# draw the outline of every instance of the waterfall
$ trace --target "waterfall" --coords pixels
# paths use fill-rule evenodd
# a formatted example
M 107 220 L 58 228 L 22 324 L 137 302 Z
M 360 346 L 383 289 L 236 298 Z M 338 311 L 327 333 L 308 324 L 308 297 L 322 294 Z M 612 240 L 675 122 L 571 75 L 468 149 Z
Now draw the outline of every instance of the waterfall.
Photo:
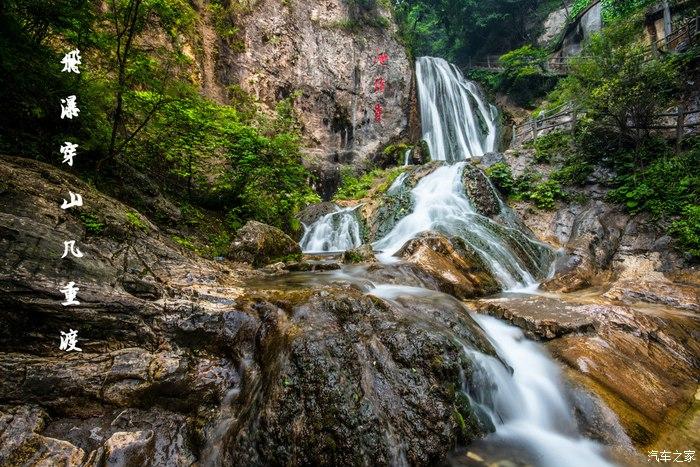
M 341 252 L 359 247 L 362 243 L 362 237 L 360 227 L 355 211 L 359 206 L 342 209 L 336 206 L 336 211 L 328 214 L 320 218 L 310 226 L 305 226 L 305 232 L 300 242 L 301 247 L 303 252 L 308 253 Z
M 424 138 L 429 144 L 432 159 L 453 163 L 438 168 L 420 180 L 411 193 L 414 203 L 413 211 L 397 223 L 391 232 L 372 245 L 381 253 L 380 258 L 387 262 L 408 241 L 425 231 L 434 230 L 449 236 L 461 237 L 483 260 L 504 288 L 511 289 L 531 286 L 543 278 L 553 258 L 548 249 L 522 231 L 513 223 L 502 225 L 479 213 L 466 194 L 462 179 L 465 162 L 456 162 L 494 150 L 496 136 L 495 109 L 482 99 L 475 84 L 466 80 L 454 66 L 439 58 L 423 57 L 417 60 L 417 74 Z M 506 221 L 511 214 L 509 208 L 498 199 Z
M 410 165 L 410 157 L 412 153 L 412 149 L 407 149 L 404 155 L 404 166 L 406 166 Z
M 485 332 L 496 349 L 500 359 L 466 348 L 465 352 L 473 358 L 475 365 L 470 382 L 464 377 L 462 390 L 468 395 L 472 405 L 495 430 L 483 440 L 477 441 L 477 445 L 498 445 L 500 450 L 522 451 L 525 463 L 549 467 L 565 465 L 572 467 L 612 466 L 603 456 L 601 446 L 580 434 L 572 411 L 565 395 L 560 369 L 537 344 L 526 339 L 521 330 L 488 316 L 474 314 L 474 318 Z M 504 362 L 511 368 L 506 368 Z
M 497 130 L 496 120 L 497 114 L 496 108 L 486 102 L 475 84 L 465 79 L 460 71 L 453 65 L 440 58 L 422 57 L 417 60 L 416 68 L 423 134 L 423 139 L 427 142 L 432 160 L 446 161 L 450 163 L 482 155 L 495 149 Z

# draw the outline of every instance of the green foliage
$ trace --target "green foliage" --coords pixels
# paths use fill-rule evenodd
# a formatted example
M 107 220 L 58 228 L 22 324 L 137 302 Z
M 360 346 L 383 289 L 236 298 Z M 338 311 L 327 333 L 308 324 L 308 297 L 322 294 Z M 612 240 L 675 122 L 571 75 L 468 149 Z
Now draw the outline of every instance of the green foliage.
M 504 162 L 499 162 L 489 167 L 485 170 L 486 173 L 494 184 L 501 192 L 507 196 L 514 193 L 515 183 L 510 166 Z
M 570 18 L 574 18 L 578 16 L 584 9 L 588 7 L 592 0 L 575 0 L 572 4 L 569 9 Z
M 394 164 L 403 166 L 406 152 L 413 147 L 412 146 L 404 143 L 390 145 L 384 148 L 383 153 L 386 156 L 385 159 L 390 161 Z
M 384 181 L 377 187 L 377 193 L 385 193 L 391 186 L 400 174 L 404 172 L 404 168 L 402 167 L 396 167 L 385 170 L 382 175 L 384 177 Z
M 532 101 L 547 94 L 557 83 L 558 78 L 549 74 L 546 66 L 549 54 L 545 49 L 536 48 L 529 44 L 509 52 L 500 57 L 500 61 L 505 70 L 498 85 L 498 90 L 507 93 L 517 103 L 524 106 L 531 105 Z
M 146 232 L 149 230 L 149 226 L 141 217 L 137 212 L 133 211 L 127 211 L 125 214 L 125 218 L 130 227 L 134 230 L 140 230 Z
M 535 150 L 534 157 L 535 161 L 539 163 L 546 163 L 551 162 L 556 158 L 565 158 L 573 149 L 572 142 L 572 138 L 570 134 L 562 132 L 555 132 L 539 137 L 534 141 L 533 146 Z
M 665 225 L 672 221 L 669 231 L 677 237 L 682 247 L 689 253 L 696 256 L 700 248 L 697 235 L 700 225 L 697 221 L 700 208 L 700 175 L 697 170 L 700 165 L 700 145 L 680 155 L 673 155 L 667 152 L 644 169 L 621 174 L 616 179 L 618 187 L 609 193 L 610 200 L 622 203 L 633 213 L 648 212 Z
M 555 201 L 558 199 L 563 199 L 564 194 L 558 181 L 551 179 L 533 186 L 535 187 L 527 193 L 527 198 L 535 203 L 538 208 L 550 210 L 555 207 Z
M 635 13 L 640 11 L 653 4 L 658 3 L 658 0 L 602 0 L 603 8 L 603 19 L 606 24 L 612 24 L 623 19 L 628 18 Z
M 184 237 L 176 236 L 172 236 L 172 240 L 179 245 L 189 250 L 197 252 L 197 249 L 194 243 L 189 239 Z
M 343 167 L 341 170 L 341 185 L 334 197 L 335 200 L 356 200 L 366 198 L 370 190 L 376 186 L 376 193 L 386 192 L 393 182 L 404 170 L 402 167 L 396 167 L 384 170 L 379 169 L 375 169 L 359 176 L 355 175 L 351 167 Z
M 593 166 L 578 154 L 574 154 L 567 158 L 561 168 L 551 174 L 550 178 L 559 182 L 564 185 L 583 185 L 591 174 L 593 170 Z
M 692 205 L 689 204 L 684 207 L 679 219 L 673 222 L 670 228 L 670 232 L 677 238 L 682 249 L 695 258 L 700 258 L 700 205 L 696 204 Z
M 548 0 L 393 0 L 395 16 L 399 25 L 401 37 L 414 56 L 426 55 L 443 57 L 455 63 L 466 65 L 471 57 L 479 57 L 512 49 L 536 37 L 528 37 L 531 24 L 543 21 L 547 14 L 561 4 Z
M 468 71 L 466 78 L 479 83 L 487 90 L 491 92 L 499 91 L 502 81 L 502 73 L 500 72 L 482 69 L 473 68 Z
M 621 19 L 626 18 L 650 5 L 658 2 L 658 0 L 602 0 L 602 13 L 603 19 L 606 24 L 611 24 Z M 592 3 L 592 0 L 575 0 L 570 8 L 570 18 L 575 18 Z
M 538 183 L 540 177 L 533 172 L 526 172 L 522 175 L 514 179 L 510 166 L 504 162 L 499 162 L 486 169 L 486 173 L 490 178 L 496 187 L 505 195 L 517 200 L 528 200 L 533 202 L 539 209 L 554 209 L 556 199 L 563 199 L 564 195 L 558 180 L 552 179 L 544 182 Z
M 341 170 L 341 184 L 333 199 L 338 200 L 353 200 L 365 198 L 377 179 L 384 173 L 378 169 L 376 169 L 360 176 L 355 176 L 351 167 L 343 167 Z
M 86 212 L 81 211 L 78 215 L 84 226 L 88 234 L 98 235 L 102 233 L 105 227 L 104 221 L 103 223 L 100 218 L 93 214 Z
M 570 76 L 559 83 L 558 98 L 565 96 L 586 110 L 587 116 L 579 122 L 580 141 L 597 142 L 602 143 L 597 149 L 590 145 L 585 152 L 593 157 L 602 158 L 608 157 L 617 152 L 639 147 L 643 141 L 648 140 L 655 116 L 671 105 L 673 95 L 680 87 L 680 69 L 675 59 L 655 60 L 645 60 L 645 45 L 635 42 L 638 31 L 634 23 L 630 22 L 607 28 L 591 39 L 585 48 L 583 58 L 573 59 Z

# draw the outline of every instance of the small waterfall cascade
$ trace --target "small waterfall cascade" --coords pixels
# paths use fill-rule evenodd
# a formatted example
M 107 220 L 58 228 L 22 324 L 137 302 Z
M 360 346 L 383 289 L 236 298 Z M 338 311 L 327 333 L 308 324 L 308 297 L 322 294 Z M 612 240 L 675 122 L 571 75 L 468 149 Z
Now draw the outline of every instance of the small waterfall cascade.
M 551 252 L 512 222 L 507 222 L 512 214 L 507 206 L 499 199 L 500 206 L 505 215 L 506 226 L 478 213 L 465 191 L 462 178 L 466 162 L 459 162 L 494 150 L 497 130 L 495 109 L 483 100 L 476 85 L 466 80 L 456 67 L 439 58 L 423 57 L 417 60 L 417 75 L 424 139 L 428 142 L 432 159 L 448 162 L 420 180 L 411 192 L 414 210 L 398 222 L 388 234 L 373 244 L 374 249 L 381 252 L 380 258 L 387 262 L 408 241 L 425 231 L 431 230 L 462 238 L 483 260 L 505 289 L 517 289 L 533 286 L 546 275 L 553 260 Z
M 336 206 L 336 211 L 328 214 L 320 218 L 310 226 L 305 226 L 305 232 L 300 242 L 303 253 L 312 253 L 341 252 L 359 247 L 362 243 L 362 238 L 360 226 L 355 210 L 361 206 L 356 206 L 342 209 Z
M 387 259 L 396 252 L 407 242 L 422 232 L 430 230 L 438 231 L 447 235 L 460 237 L 477 252 L 504 287 L 509 289 L 525 287 L 537 283 L 537 277 L 530 269 L 538 269 L 513 253 L 512 245 L 518 244 L 521 249 L 529 252 L 534 258 L 530 263 L 538 263 L 543 255 L 542 261 L 551 261 L 540 250 L 538 243 L 515 229 L 502 226 L 477 212 L 472 203 L 466 196 L 462 180 L 462 174 L 465 162 L 455 164 L 443 166 L 421 179 L 411 193 L 414 200 L 414 208 L 412 213 L 400 220 L 391 232 L 373 245 L 374 249 L 382 253 L 381 258 Z
M 412 153 L 412 149 L 408 149 L 404 154 L 404 167 L 410 165 L 410 158 Z
M 423 139 L 427 142 L 432 160 L 446 161 L 450 163 L 485 154 L 494 150 L 497 136 L 497 109 L 486 102 L 476 84 L 465 79 L 461 72 L 455 66 L 440 58 L 422 57 L 417 60 L 416 68 L 423 134 Z
M 465 379 L 462 388 L 481 417 L 493 426 L 494 432 L 476 444 L 496 446 L 500 449 L 521 452 L 535 465 L 546 467 L 558 467 L 564 464 L 571 467 L 612 466 L 604 457 L 602 446 L 584 437 L 580 433 L 564 389 L 560 369 L 537 344 L 526 339 L 520 329 L 506 324 L 492 317 L 481 315 L 472 315 L 494 345 L 501 360 L 473 350 L 464 349 L 475 361 L 475 368 L 469 382 Z M 503 363 L 509 365 L 510 371 Z

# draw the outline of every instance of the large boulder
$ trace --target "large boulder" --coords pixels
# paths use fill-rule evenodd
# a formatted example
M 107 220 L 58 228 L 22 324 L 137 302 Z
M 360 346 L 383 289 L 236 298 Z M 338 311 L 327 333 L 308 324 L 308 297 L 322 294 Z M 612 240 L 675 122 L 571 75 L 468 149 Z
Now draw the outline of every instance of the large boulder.
M 500 286 L 495 278 L 476 253 L 471 250 L 462 239 L 455 237 L 448 237 L 436 232 L 425 232 L 405 244 L 395 255 L 414 266 L 435 280 L 438 290 L 448 293 L 458 298 L 471 298 L 500 292 Z
M 386 301 L 349 287 L 324 287 L 312 294 L 289 314 L 279 310 L 267 309 L 258 346 L 269 365 L 260 382 L 260 392 L 252 394 L 255 411 L 244 411 L 223 440 L 223 464 L 264 465 L 271 463 L 283 465 L 393 465 L 404 461 L 410 465 L 433 465 L 439 463 L 456 443 L 470 441 L 487 429 L 479 423 L 468 400 L 459 390 L 461 373 L 469 380 L 474 369 L 462 346 L 493 355 L 493 348 L 459 302 L 453 299 L 439 304 L 426 300 Z
M 235 238 L 229 247 L 228 258 L 233 260 L 251 264 L 256 267 L 280 261 L 301 260 L 301 249 L 298 243 L 278 228 L 255 221 L 248 221 L 237 233 Z

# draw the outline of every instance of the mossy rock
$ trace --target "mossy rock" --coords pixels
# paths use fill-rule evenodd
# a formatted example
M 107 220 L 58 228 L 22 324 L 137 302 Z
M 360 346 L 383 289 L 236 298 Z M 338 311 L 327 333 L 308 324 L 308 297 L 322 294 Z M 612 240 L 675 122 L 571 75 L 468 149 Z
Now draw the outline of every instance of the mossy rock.
M 276 262 L 299 261 L 302 256 L 301 248 L 298 243 L 278 228 L 255 221 L 249 221 L 238 231 L 234 240 L 229 247 L 228 258 L 237 261 L 249 263 L 255 267 L 259 267 Z

